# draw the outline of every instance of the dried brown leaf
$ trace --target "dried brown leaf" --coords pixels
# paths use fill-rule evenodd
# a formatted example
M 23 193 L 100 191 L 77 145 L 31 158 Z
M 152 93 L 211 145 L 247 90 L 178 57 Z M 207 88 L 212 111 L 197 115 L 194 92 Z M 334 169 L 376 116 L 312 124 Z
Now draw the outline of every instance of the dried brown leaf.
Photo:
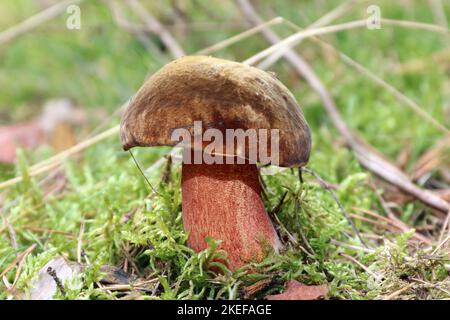
M 266 296 L 266 300 L 316 300 L 325 297 L 328 293 L 328 286 L 324 284 L 325 285 L 317 285 L 311 286 L 305 285 L 295 280 L 290 280 L 287 284 L 286 290 L 280 294 Z

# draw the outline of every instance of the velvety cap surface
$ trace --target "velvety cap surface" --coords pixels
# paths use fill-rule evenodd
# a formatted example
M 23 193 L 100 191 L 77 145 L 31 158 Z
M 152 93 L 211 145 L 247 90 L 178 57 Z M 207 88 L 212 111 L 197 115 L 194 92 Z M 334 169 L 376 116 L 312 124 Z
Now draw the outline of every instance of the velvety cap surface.
M 133 98 L 122 119 L 120 134 L 123 147 L 126 150 L 136 146 L 149 146 L 176 145 L 178 141 L 172 141 L 171 137 L 174 130 L 180 128 L 192 129 L 194 121 L 202 121 L 204 130 L 211 128 L 217 129 L 223 132 L 227 129 L 268 129 L 270 138 L 270 129 L 279 129 L 279 165 L 289 167 L 301 166 L 307 163 L 310 154 L 311 142 L 310 130 L 301 110 L 294 97 L 286 87 L 272 74 L 256 68 L 239 63 L 206 56 L 185 56 L 166 65 L 148 79 Z

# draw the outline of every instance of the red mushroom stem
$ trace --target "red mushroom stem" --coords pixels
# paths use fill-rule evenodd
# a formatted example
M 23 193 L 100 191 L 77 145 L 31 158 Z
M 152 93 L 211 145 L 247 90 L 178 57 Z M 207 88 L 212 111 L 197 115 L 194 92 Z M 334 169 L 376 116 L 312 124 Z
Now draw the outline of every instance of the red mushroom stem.
M 182 164 L 182 196 L 183 220 L 185 231 L 189 234 L 188 245 L 196 251 L 204 250 L 207 246 L 205 239 L 207 237 L 223 241 L 219 247 L 228 253 L 228 266 L 231 270 L 235 270 L 244 264 L 254 260 L 261 260 L 270 248 L 277 250 L 282 246 L 270 218 L 267 213 L 260 195 L 261 191 L 257 167 L 253 164 Z

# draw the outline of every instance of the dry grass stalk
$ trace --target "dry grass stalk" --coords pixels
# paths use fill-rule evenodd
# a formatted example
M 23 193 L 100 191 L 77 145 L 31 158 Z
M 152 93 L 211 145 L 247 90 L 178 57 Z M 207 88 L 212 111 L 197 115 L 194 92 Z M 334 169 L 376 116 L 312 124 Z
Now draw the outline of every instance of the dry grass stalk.
M 0 46 L 5 44 L 26 33 L 33 30 L 41 24 L 50 20 L 56 17 L 65 12 L 68 6 L 72 4 L 79 4 L 82 0 L 64 0 L 66 1 L 61 1 L 53 5 L 30 17 L 16 25 L 11 27 L 4 31 L 0 33 Z
M 305 78 L 314 91 L 318 93 L 323 103 L 325 108 L 333 123 L 342 136 L 346 139 L 347 143 L 353 150 L 360 163 L 365 167 L 388 182 L 398 187 L 402 190 L 412 195 L 424 203 L 442 212 L 447 212 L 450 208 L 450 204 L 439 197 L 428 191 L 420 188 L 411 182 L 407 176 L 400 170 L 381 156 L 375 149 L 364 142 L 350 130 L 341 115 L 332 97 L 308 63 L 295 52 L 291 48 L 283 54 L 286 58 L 293 66 L 298 73 Z M 239 3 L 244 14 L 252 24 L 260 24 L 262 20 L 257 14 L 248 0 L 240 0 Z M 263 30 L 262 32 L 265 37 L 274 47 L 280 40 L 277 35 L 270 30 Z

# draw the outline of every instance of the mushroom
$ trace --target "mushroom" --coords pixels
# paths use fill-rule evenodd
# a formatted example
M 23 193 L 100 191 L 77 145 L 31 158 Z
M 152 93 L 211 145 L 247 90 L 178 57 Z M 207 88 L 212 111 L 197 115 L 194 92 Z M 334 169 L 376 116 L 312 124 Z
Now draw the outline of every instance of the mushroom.
M 218 142 L 219 148 L 209 149 L 209 154 L 215 156 L 225 156 L 225 161 L 209 164 L 204 161 L 189 163 L 185 159 L 194 157 L 197 152 L 206 152 L 204 140 L 197 149 L 191 142 L 184 155 L 182 169 L 182 210 L 184 229 L 189 234 L 188 245 L 196 251 L 204 250 L 207 246 L 206 237 L 222 240 L 219 247 L 228 253 L 228 266 L 232 271 L 251 261 L 260 261 L 271 250 L 279 251 L 281 243 L 261 198 L 261 187 L 256 163 L 250 161 L 251 151 L 257 150 L 258 154 L 252 159 L 261 162 L 261 152 L 266 152 L 269 157 L 269 163 L 284 167 L 301 167 L 307 163 L 311 146 L 310 130 L 301 110 L 292 94 L 273 74 L 244 64 L 206 56 L 186 56 L 169 63 L 148 79 L 133 98 L 122 119 L 120 135 L 124 151 L 136 146 L 176 146 L 179 141 L 173 141 L 173 130 L 184 128 L 195 134 L 194 121 L 202 121 L 201 135 L 208 129 L 215 129 L 227 136 L 228 131 L 241 129 L 245 131 L 252 129 L 258 132 L 267 132 L 270 139 L 278 133 L 277 148 L 259 142 L 259 149 L 251 148 L 250 143 L 238 145 L 231 149 L 225 148 L 227 141 Z M 237 160 L 229 163 L 229 158 Z

